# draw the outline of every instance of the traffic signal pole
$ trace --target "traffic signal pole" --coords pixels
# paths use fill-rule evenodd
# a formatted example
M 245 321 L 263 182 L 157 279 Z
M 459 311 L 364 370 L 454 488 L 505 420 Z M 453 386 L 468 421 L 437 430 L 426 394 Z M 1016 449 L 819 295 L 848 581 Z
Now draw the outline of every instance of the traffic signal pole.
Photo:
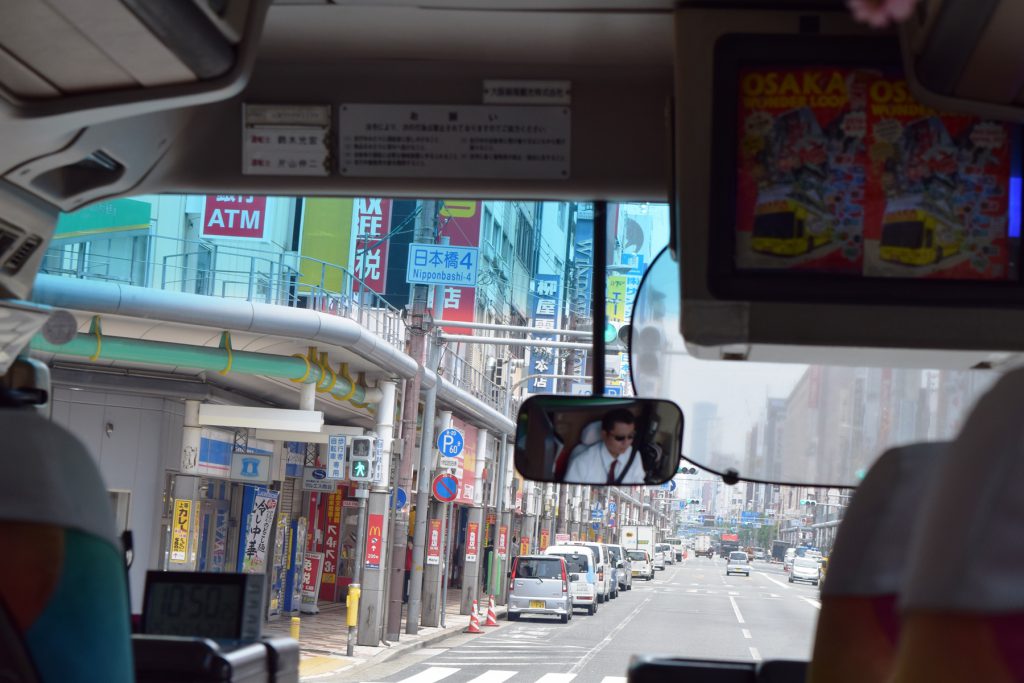
M 409 491 L 412 487 L 413 463 L 419 399 L 421 389 L 425 344 L 428 331 L 427 313 L 428 285 L 413 285 L 411 312 L 407 325 L 409 333 L 408 354 L 422 369 L 407 382 L 405 395 L 403 400 L 402 433 L 403 445 L 396 485 Z M 387 641 L 397 641 L 400 637 L 405 564 L 408 536 L 409 514 L 407 510 L 403 510 L 396 515 L 391 535 L 391 548 L 389 568 L 390 579 L 389 583 L 386 637 Z M 419 243 L 436 243 L 437 224 L 436 201 L 421 201 L 422 210 L 418 214 L 414 238 Z M 426 511 L 421 509 L 417 513 L 417 518 Z

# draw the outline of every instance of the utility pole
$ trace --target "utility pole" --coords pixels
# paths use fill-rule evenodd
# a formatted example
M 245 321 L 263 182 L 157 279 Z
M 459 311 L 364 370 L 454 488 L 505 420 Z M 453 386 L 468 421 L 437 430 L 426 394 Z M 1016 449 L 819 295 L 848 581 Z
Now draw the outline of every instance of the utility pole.
M 409 332 L 408 353 L 420 367 L 420 371 L 407 383 L 403 404 L 402 427 L 403 445 L 396 486 L 411 491 L 412 481 L 415 440 L 426 336 L 429 330 L 427 304 L 429 286 L 417 284 L 412 287 L 412 301 L 407 328 Z M 396 517 L 391 536 L 390 575 L 386 633 L 387 641 L 397 641 L 400 635 L 406 551 L 408 535 L 409 512 L 403 509 Z M 415 241 L 421 243 L 436 243 L 437 222 L 436 202 L 429 200 L 420 202 L 422 209 L 419 213 L 414 234 Z M 418 510 L 417 515 L 423 514 L 425 510 Z
M 423 430 L 421 444 L 415 508 L 417 512 L 414 532 L 413 549 L 413 564 L 410 579 L 406 633 L 410 635 L 418 634 L 421 613 L 423 576 L 425 560 L 425 542 L 428 517 L 430 475 L 433 465 L 434 431 L 437 385 L 441 378 L 436 376 L 434 385 L 427 391 L 424 404 Z M 437 369 L 439 350 L 435 340 L 431 339 L 428 354 L 428 368 L 436 373 Z

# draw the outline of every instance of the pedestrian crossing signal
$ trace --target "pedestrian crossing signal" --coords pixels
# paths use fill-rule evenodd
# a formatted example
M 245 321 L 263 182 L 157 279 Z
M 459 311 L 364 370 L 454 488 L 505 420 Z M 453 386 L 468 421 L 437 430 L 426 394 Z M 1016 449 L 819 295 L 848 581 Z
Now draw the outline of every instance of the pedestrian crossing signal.
M 373 477 L 374 441 L 373 437 L 352 437 L 351 442 L 351 452 L 349 460 L 349 479 L 353 481 L 371 481 Z

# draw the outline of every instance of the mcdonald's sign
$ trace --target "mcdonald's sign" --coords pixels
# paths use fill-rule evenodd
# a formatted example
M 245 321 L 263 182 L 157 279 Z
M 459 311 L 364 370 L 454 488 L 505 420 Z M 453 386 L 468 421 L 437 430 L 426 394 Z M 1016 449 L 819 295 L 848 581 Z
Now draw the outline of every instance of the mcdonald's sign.
M 365 554 L 365 567 L 372 569 L 379 569 L 381 562 L 383 539 L 383 514 L 368 514 Z

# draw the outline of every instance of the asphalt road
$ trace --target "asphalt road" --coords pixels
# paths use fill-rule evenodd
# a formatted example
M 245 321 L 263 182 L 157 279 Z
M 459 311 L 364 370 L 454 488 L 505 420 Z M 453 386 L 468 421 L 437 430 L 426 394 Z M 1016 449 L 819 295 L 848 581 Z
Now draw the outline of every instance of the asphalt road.
M 652 581 L 635 581 L 633 591 L 621 592 L 619 598 L 603 604 L 593 617 L 578 610 L 567 626 L 551 618 L 525 616 L 517 623 L 502 622 L 502 627 L 481 635 L 457 634 L 439 643 L 437 647 L 415 651 L 374 666 L 322 680 L 340 683 L 555 683 L 624 683 L 630 655 L 642 653 L 751 662 L 766 659 L 809 659 L 818 611 L 818 588 L 803 584 L 790 584 L 781 566 L 754 561 L 750 578 L 741 575 L 725 576 L 725 560 L 699 558 L 669 566 Z

